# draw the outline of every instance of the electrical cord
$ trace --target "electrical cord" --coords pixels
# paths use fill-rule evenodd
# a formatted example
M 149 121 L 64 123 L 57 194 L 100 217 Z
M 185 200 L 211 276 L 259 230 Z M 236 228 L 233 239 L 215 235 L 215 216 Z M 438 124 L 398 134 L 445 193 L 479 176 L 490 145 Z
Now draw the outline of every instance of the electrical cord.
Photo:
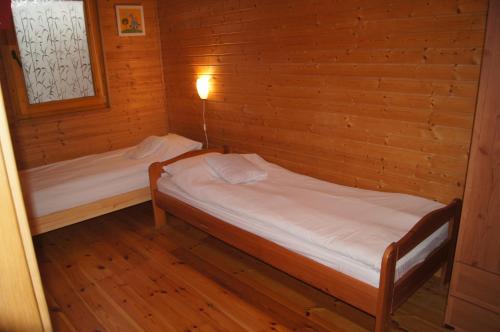
M 206 144 L 206 148 L 208 148 L 208 143 L 209 145 L 208 139 L 207 130 L 205 114 L 205 107 L 206 109 L 205 102 L 206 102 L 203 98 L 202 103 L 203 113 L 202 111 L 203 119 L 203 126 L 205 137 Z

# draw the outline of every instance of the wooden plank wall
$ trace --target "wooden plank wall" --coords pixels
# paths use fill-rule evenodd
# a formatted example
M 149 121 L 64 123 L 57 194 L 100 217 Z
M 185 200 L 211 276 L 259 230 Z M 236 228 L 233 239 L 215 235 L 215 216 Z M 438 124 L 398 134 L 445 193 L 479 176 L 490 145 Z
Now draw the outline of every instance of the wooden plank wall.
M 111 106 L 109 110 L 101 110 L 69 114 L 62 116 L 55 116 L 15 122 L 11 113 L 10 119 L 12 134 L 16 151 L 16 156 L 20 169 L 72 158 L 92 153 L 97 153 L 131 145 L 152 134 L 165 134 L 169 126 L 165 107 L 165 87 L 163 82 L 160 37 L 158 21 L 157 0 L 143 0 L 146 29 L 146 36 L 134 37 L 119 37 L 116 28 L 115 3 L 124 4 L 128 1 L 98 1 L 98 5 L 108 79 L 108 84 Z M 3 41 L 12 39 L 11 31 Z M 6 83 L 5 76 L 2 84 Z
M 238 151 L 257 152 L 267 159 L 297 171 L 346 185 L 389 191 L 406 192 L 447 202 L 454 197 L 462 196 L 479 75 L 485 27 L 486 1 L 453 0 L 405 1 L 369 0 L 333 1 L 327 0 L 303 1 L 228 0 L 196 1 L 169 0 L 160 2 L 159 9 L 169 122 L 171 130 L 202 140 L 201 104 L 195 92 L 195 80 L 198 74 L 212 73 L 212 90 L 207 104 L 208 130 L 211 144 L 228 144 Z

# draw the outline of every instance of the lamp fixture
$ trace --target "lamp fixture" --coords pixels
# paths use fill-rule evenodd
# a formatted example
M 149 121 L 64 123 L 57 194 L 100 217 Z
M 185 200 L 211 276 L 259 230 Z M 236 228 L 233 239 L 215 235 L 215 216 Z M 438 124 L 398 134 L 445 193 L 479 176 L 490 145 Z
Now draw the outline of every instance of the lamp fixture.
M 210 77 L 206 75 L 204 75 L 197 79 L 196 83 L 197 91 L 199 95 L 199 96 L 202 100 L 206 100 L 208 98 L 209 90 L 209 83 Z
M 203 123 L 204 135 L 205 133 L 206 148 L 208 148 L 208 143 L 209 145 L 208 139 L 206 123 L 205 115 L 205 111 L 206 107 L 205 103 L 209 93 L 209 84 L 210 76 L 206 75 L 203 75 L 197 79 L 196 84 L 197 91 L 199 96 L 202 100 L 202 109 Z

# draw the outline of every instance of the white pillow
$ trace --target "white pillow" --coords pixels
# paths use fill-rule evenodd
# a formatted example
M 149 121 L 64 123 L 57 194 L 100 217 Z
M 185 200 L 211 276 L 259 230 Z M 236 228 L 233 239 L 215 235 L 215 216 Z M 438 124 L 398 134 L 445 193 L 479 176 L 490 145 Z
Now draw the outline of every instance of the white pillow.
M 211 155 L 204 158 L 205 161 L 214 172 L 222 179 L 231 184 L 241 184 L 259 181 L 265 179 L 267 176 L 267 172 L 246 159 L 239 154 L 221 154 L 217 155 Z
M 187 169 L 197 165 L 197 164 L 201 163 L 206 156 L 215 155 L 219 155 L 221 154 L 216 152 L 212 152 L 210 153 L 204 154 L 180 160 L 168 165 L 163 168 L 165 172 L 172 176 L 178 174 L 185 169 Z
M 130 159 L 140 159 L 148 157 L 152 155 L 161 148 L 166 146 L 167 144 L 165 137 L 149 136 L 136 146 L 127 152 L 125 156 Z

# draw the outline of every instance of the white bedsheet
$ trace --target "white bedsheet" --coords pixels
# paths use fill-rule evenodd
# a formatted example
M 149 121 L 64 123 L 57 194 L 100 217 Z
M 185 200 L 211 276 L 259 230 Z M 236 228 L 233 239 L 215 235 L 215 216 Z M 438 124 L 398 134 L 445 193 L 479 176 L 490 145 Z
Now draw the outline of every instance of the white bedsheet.
M 158 182 L 159 190 L 166 193 L 238 227 L 274 242 L 290 250 L 298 253 L 376 287 L 379 283 L 380 267 L 383 252 L 390 243 L 397 241 L 422 217 L 429 212 L 443 206 L 442 204 L 422 198 L 403 194 L 378 192 L 342 186 L 294 173 L 264 160 L 256 155 L 245 155 L 246 158 L 268 172 L 268 179 L 250 184 L 238 185 L 231 185 L 218 178 L 200 157 L 199 162 L 172 176 L 164 175 Z M 447 237 L 447 225 L 444 225 L 398 262 L 396 276 L 398 278 L 421 261 Z
M 26 170 L 20 172 L 20 177 L 26 202 L 26 206 L 30 217 L 39 217 L 55 212 L 71 208 L 135 190 L 148 186 L 148 168 L 151 163 L 173 158 L 185 152 L 202 148 L 200 143 L 191 141 L 195 144 L 186 144 L 187 139 L 174 134 L 168 134 L 168 144 L 146 158 L 140 159 L 129 159 L 124 155 L 134 147 L 121 149 L 99 154 L 90 155 L 70 160 L 55 163 Z

